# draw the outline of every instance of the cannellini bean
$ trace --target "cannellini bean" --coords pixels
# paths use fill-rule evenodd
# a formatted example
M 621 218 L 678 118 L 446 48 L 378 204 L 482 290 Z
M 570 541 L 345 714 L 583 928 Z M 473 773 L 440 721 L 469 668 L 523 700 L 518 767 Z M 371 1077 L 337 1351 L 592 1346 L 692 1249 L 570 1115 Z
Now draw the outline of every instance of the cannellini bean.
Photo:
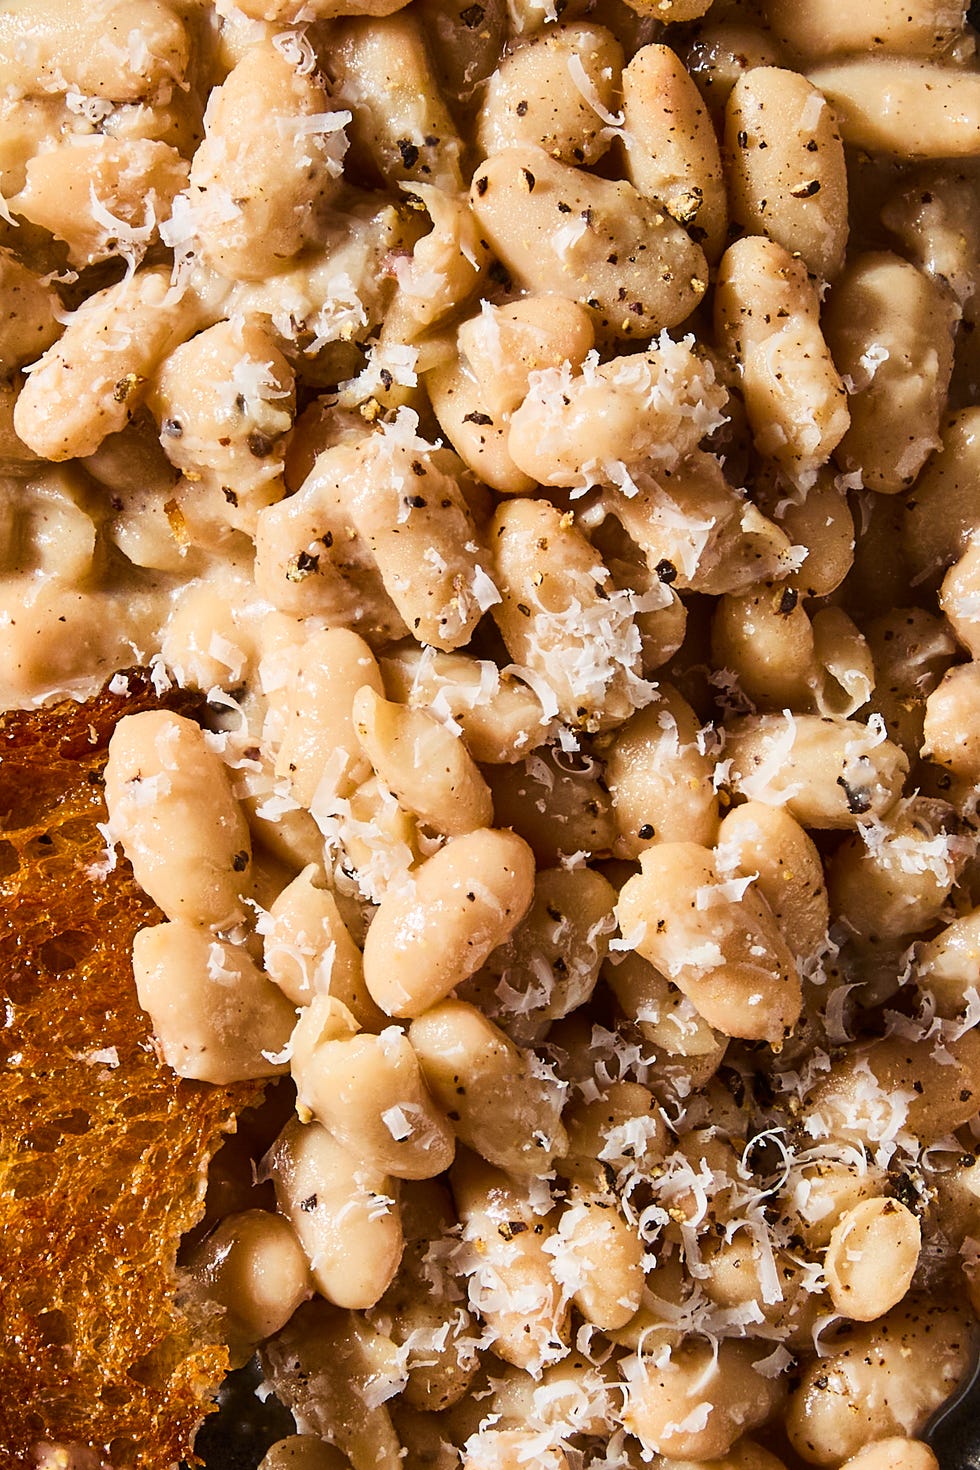
M 821 328 L 819 301 L 804 264 L 775 241 L 755 236 L 736 241 L 722 257 L 715 295 L 715 325 L 721 345 L 740 370 L 747 414 L 758 450 L 774 458 L 793 478 L 808 483 L 840 442 L 850 423 L 844 386 Z
M 401 9 L 396 13 L 381 17 L 356 16 L 338 26 L 331 37 L 330 56 L 334 103 L 352 110 L 350 138 L 355 157 L 367 159 L 389 188 L 407 180 L 432 185 L 453 194 L 463 187 L 459 161 L 464 147 L 439 91 L 419 17 L 413 11 Z
M 309 1261 L 311 1277 L 318 1291 L 337 1306 L 362 1309 L 375 1305 L 394 1277 L 404 1245 L 397 1198 L 391 1178 L 350 1153 L 321 1124 L 292 1121 L 286 1127 L 268 1156 L 267 1167 L 274 1184 L 279 1208 L 290 1222 Z
M 315 236 L 320 211 L 336 190 L 346 144 L 343 131 L 344 115 L 330 112 L 326 91 L 314 76 L 299 71 L 269 39 L 250 46 L 222 84 L 211 92 L 204 118 L 205 138 L 192 158 L 188 201 L 204 261 L 220 274 L 236 280 L 260 280 L 277 272 Z
M 714 130 L 694 81 L 675 52 L 668 45 L 650 44 L 637 51 L 623 74 L 623 100 L 627 177 L 643 196 L 661 201 L 673 218 L 686 227 L 711 262 L 716 261 L 723 249 L 728 213 L 721 159 Z
M 848 16 L 831 0 L 813 0 L 804 8 L 789 7 L 774 0 L 767 0 L 764 9 L 767 20 L 780 41 L 802 59 L 813 61 L 843 53 L 861 53 L 880 56 L 898 54 L 925 55 L 944 52 L 962 28 L 962 12 L 957 4 L 950 5 L 944 0 L 915 0 L 910 4 L 897 4 L 892 0 L 869 0 L 856 15 Z
M 289 1223 L 280 1214 L 256 1209 L 226 1216 L 200 1246 L 195 1247 L 185 1264 L 198 1289 L 209 1303 L 215 1303 L 225 1311 L 220 1328 L 228 1341 L 234 1367 L 250 1358 L 257 1344 L 282 1328 L 310 1292 L 307 1260 Z
M 521 498 L 503 503 L 498 508 L 488 534 L 493 560 L 494 577 L 501 599 L 491 611 L 515 665 L 529 668 L 532 687 L 550 689 L 554 703 L 549 711 L 590 732 L 621 722 L 646 695 L 649 687 L 640 678 L 640 640 L 629 595 L 606 591 L 609 573 L 595 549 L 568 516 L 546 501 Z
M 275 772 L 285 777 L 300 804 L 311 808 L 319 794 L 346 797 L 371 774 L 371 762 L 361 749 L 355 730 L 353 712 L 355 694 L 364 687 L 383 693 L 381 675 L 369 645 L 356 632 L 337 626 L 313 634 L 265 662 L 270 674 L 270 707 L 281 731 Z
M 691 313 L 707 287 L 707 264 L 703 252 L 660 206 L 644 199 L 632 185 L 584 174 L 534 148 L 507 148 L 477 169 L 471 188 L 471 204 L 491 246 L 520 286 L 535 292 L 555 291 L 591 308 L 602 331 L 616 338 L 648 338 L 662 328 L 673 326 Z
M 636 858 L 652 844 L 685 840 L 711 845 L 718 831 L 718 799 L 712 783 L 713 759 L 700 737 L 700 724 L 693 709 L 673 686 L 661 682 L 654 702 L 633 715 L 613 734 L 607 749 L 605 778 L 612 800 L 612 808 L 619 834 L 616 850 L 618 856 Z
M 452 1169 L 451 1182 L 465 1242 L 476 1249 L 480 1261 L 478 1274 L 470 1283 L 470 1302 L 480 1313 L 494 1356 L 534 1374 L 565 1356 L 570 1327 L 569 1308 L 552 1270 L 553 1253 L 547 1248 L 556 1243 L 557 1210 L 545 1215 L 537 1214 L 524 1181 L 516 1181 L 473 1155 L 459 1154 Z
M 159 424 L 161 441 L 168 459 L 177 469 L 194 478 L 211 477 L 220 485 L 231 524 L 253 532 L 255 511 L 282 498 L 285 488 L 283 479 L 284 437 L 292 426 L 295 409 L 295 381 L 292 369 L 276 345 L 270 326 L 261 316 L 245 316 L 210 327 L 174 350 L 163 363 L 146 400 Z
M 848 197 L 844 150 L 833 112 L 819 90 L 798 73 L 780 67 L 763 67 L 746 72 L 735 84 L 726 107 L 725 144 L 732 215 L 745 232 L 769 236 L 792 254 L 801 256 L 810 272 L 822 280 L 834 279 L 842 267 L 848 234 Z
M 720 871 L 755 875 L 756 886 L 771 908 L 782 933 L 798 961 L 820 952 L 828 942 L 829 904 L 822 862 L 817 848 L 800 823 L 787 810 L 751 800 L 732 808 L 721 823 L 716 851 Z
M 188 183 L 188 163 L 170 143 L 148 138 L 117 139 L 100 133 L 89 137 L 73 138 L 28 160 L 24 187 L 13 204 L 15 211 L 67 242 L 69 263 L 80 268 L 119 254 L 130 254 L 138 260 L 159 237 L 158 222 L 170 217 L 175 194 Z
M 847 1460 L 841 1470 L 940 1470 L 939 1463 L 933 1451 L 922 1441 L 909 1439 L 903 1436 L 875 1440 Z
M 957 1387 L 972 1361 L 974 1327 L 961 1309 L 941 1306 L 920 1298 L 910 1298 L 879 1321 L 850 1330 L 828 1355 L 817 1359 L 805 1370 L 802 1382 L 789 1399 L 786 1421 L 790 1442 L 812 1465 L 833 1466 L 883 1437 L 919 1434 L 934 1409 Z
M 547 738 L 547 722 L 543 720 L 541 702 L 530 688 L 512 674 L 501 672 L 495 663 L 460 653 L 440 653 L 413 645 L 391 650 L 380 662 L 387 695 L 413 707 L 428 709 L 451 725 L 458 724 L 464 744 L 476 762 L 502 764 L 517 762 Z
M 14 411 L 14 426 L 25 443 L 43 458 L 59 461 L 94 453 L 107 435 L 125 428 L 142 401 L 145 383 L 174 342 L 191 330 L 199 308 L 177 288 L 171 288 L 169 269 L 155 268 L 139 272 L 85 298 L 60 337 L 41 358 L 20 393 Z
M 852 259 L 836 283 L 824 319 L 824 330 L 838 370 L 850 383 L 850 425 L 836 449 L 835 460 L 847 473 L 859 471 L 866 487 L 893 494 L 910 486 L 932 450 L 939 446 L 939 427 L 952 367 L 954 307 L 945 291 L 910 263 L 886 252 L 871 252 Z
M 813 715 L 770 714 L 735 720 L 727 727 L 725 754 L 731 757 L 731 780 L 740 794 L 772 806 L 783 806 L 805 827 L 839 829 L 856 828 L 860 822 L 879 818 L 900 798 L 909 760 L 875 723 Z
M 226 766 L 208 746 L 202 729 L 191 720 L 161 709 L 128 716 L 119 722 L 112 737 L 106 769 L 106 800 L 114 833 L 132 864 L 138 882 L 169 917 L 219 929 L 231 926 L 244 915 L 243 899 L 250 885 L 251 847 L 247 824 L 233 793 Z
M 416 1055 L 406 1035 L 396 1027 L 388 1027 L 378 1035 L 355 1032 L 353 1018 L 330 997 L 317 996 L 301 1014 L 292 1035 L 291 1071 L 296 1083 L 298 1104 L 328 1128 L 335 1139 L 371 1168 L 398 1178 L 431 1178 L 447 1169 L 454 1152 L 453 1131 L 426 1088 Z
M 275 898 L 262 925 L 264 967 L 268 975 L 296 1007 L 307 1005 L 317 995 L 325 992 L 345 1005 L 365 1030 L 379 1031 L 387 1021 L 366 992 L 361 954 L 344 922 L 332 891 L 317 884 L 317 868 L 308 864 Z
M 490 825 L 493 819 L 492 796 L 477 766 L 462 742 L 430 713 L 385 699 L 368 685 L 356 692 L 351 711 L 356 736 L 380 778 L 401 804 L 432 830 L 452 838 Z
M 377 1402 L 370 1390 L 380 1375 L 388 1382 L 400 1376 L 396 1346 L 355 1311 L 339 1311 L 318 1299 L 302 1305 L 291 1322 L 262 1349 L 260 1358 L 264 1373 L 279 1399 L 309 1431 L 334 1448 L 333 1454 L 309 1467 L 300 1461 L 300 1470 L 399 1470 L 403 1452 L 386 1402 Z
M 616 110 L 624 54 L 619 41 L 604 27 L 583 21 L 550 26 L 528 37 L 504 57 L 488 81 L 477 123 L 477 144 L 483 157 L 491 157 L 510 147 L 536 146 L 567 164 L 593 164 L 608 150 L 610 138 L 603 118 Z
M 492 949 L 505 940 L 529 908 L 533 896 L 534 858 L 526 843 L 512 832 L 487 828 L 456 838 L 416 869 L 407 888 L 390 892 L 382 901 L 370 927 L 364 949 L 365 980 L 372 997 L 388 1015 L 414 1017 L 420 1015 L 478 969 Z
M 729 1452 L 741 1434 L 763 1424 L 774 1414 L 786 1392 L 778 1378 L 767 1378 L 754 1367 L 766 1354 L 767 1348 L 728 1339 L 721 1342 L 713 1359 L 711 1345 L 696 1343 L 674 1352 L 664 1366 L 627 1358 L 621 1366 L 629 1376 L 623 1421 L 626 1428 L 639 1439 L 645 1451 L 680 1459 L 712 1460 Z
M 609 795 L 594 762 L 587 759 L 580 763 L 562 756 L 552 745 L 517 765 L 492 767 L 486 772 L 494 795 L 495 816 L 500 825 L 511 827 L 528 842 L 539 864 L 550 866 L 575 853 L 604 854 L 612 849 L 616 836 Z
M 833 61 L 809 71 L 810 81 L 824 93 L 833 108 L 845 143 L 874 153 L 899 154 L 906 158 L 953 158 L 973 154 L 980 120 L 980 77 L 976 73 L 927 61 L 895 56 L 864 57 L 859 55 Z
M 786 534 L 727 481 L 716 456 L 696 449 L 668 473 L 650 474 L 638 467 L 634 472 L 635 494 L 613 489 L 604 491 L 603 504 L 641 550 L 650 570 L 673 587 L 716 595 L 741 591 L 766 577 L 782 579 L 795 569 L 795 557 Z
M 183 81 L 189 58 L 189 38 L 182 18 L 160 0 L 122 0 L 103 9 L 78 13 L 67 0 L 12 0 L 0 14 L 0 78 L 4 91 L 58 93 L 73 91 L 118 102 L 147 100 Z M 140 37 L 140 44 L 134 51 L 127 42 L 133 32 Z
M 721 424 L 727 392 L 716 380 L 712 364 L 694 354 L 688 341 L 677 343 L 663 339 L 641 354 L 615 357 L 601 364 L 587 357 L 581 374 L 571 375 L 567 364 L 536 373 L 524 401 L 512 414 L 507 443 L 513 460 L 539 483 L 556 487 L 623 483 L 623 466 L 644 462 L 670 472 L 696 448 L 702 439 Z
M 180 919 L 137 931 L 133 947 L 133 965 L 139 1003 L 150 1015 L 158 1051 L 178 1075 L 221 1085 L 253 1078 L 282 1075 L 287 1069 L 282 1056 L 296 1017 L 292 1006 L 256 965 L 245 948 L 216 939 L 211 932 Z
M 689 996 L 706 1021 L 728 1035 L 778 1044 L 800 1016 L 801 984 L 795 961 L 763 896 L 752 889 L 750 879 L 725 880 L 719 875 L 712 852 L 696 843 L 674 841 L 648 848 L 641 856 L 641 873 L 630 879 L 621 890 L 616 915 L 627 942 Z
M 644 1259 L 646 1248 L 635 1226 L 628 1224 L 615 1194 L 588 1189 L 573 1183 L 558 1225 L 560 1271 L 570 1278 L 567 1283 L 574 1303 L 585 1319 L 603 1331 L 620 1329 L 634 1317 L 639 1308 L 644 1286 Z
M 474 1006 L 450 998 L 437 1003 L 412 1021 L 408 1037 L 419 1059 L 426 1082 L 436 1101 L 450 1119 L 460 1140 L 491 1163 L 513 1175 L 534 1176 L 549 1169 L 554 1157 L 563 1155 L 568 1141 L 560 1120 L 565 1090 L 541 1066 L 538 1057 L 518 1047 Z
M 946 767 L 956 775 L 972 781 L 980 778 L 980 731 L 977 727 L 976 713 L 980 705 L 980 663 L 970 662 L 956 665 L 947 671 L 938 686 L 926 699 L 925 712 L 923 755 Z
M 971 536 L 980 526 L 980 407 L 969 407 L 946 417 L 940 427 L 940 444 L 937 451 L 925 464 L 905 505 L 902 533 L 902 542 L 915 582 L 931 577 L 955 561 L 965 552 Z
M 0 252 L 0 287 L 9 306 L 0 319 L 0 369 L 7 378 L 18 368 L 35 359 L 55 341 L 62 329 L 53 313 L 58 301 L 50 285 L 44 283 L 10 251 L 3 248 Z
M 909 1288 L 918 1262 L 921 1240 L 920 1224 L 915 1215 L 897 1199 L 879 1197 L 863 1201 L 844 1214 L 833 1228 L 825 1257 L 824 1270 L 835 1311 L 852 1320 L 867 1322 L 879 1318 L 902 1300 Z
M 534 1040 L 544 1023 L 568 1014 L 587 1002 L 596 985 L 614 926 L 615 889 L 599 872 L 584 866 L 570 869 L 561 868 L 539 869 L 536 879 L 534 900 L 529 910 L 508 941 L 488 958 L 484 974 L 495 984 L 493 1001 L 481 997 L 480 1006 L 503 1025 L 514 1040 Z
M 938 918 L 975 845 L 960 829 L 961 825 L 954 809 L 945 803 L 915 795 L 895 807 L 883 820 L 859 834 L 846 835 L 828 865 L 828 885 L 833 912 L 853 933 L 876 941 L 907 937 L 930 928 Z
M 915 960 L 913 973 L 916 983 L 935 998 L 939 1016 L 955 1016 L 966 1010 L 966 990 L 975 986 L 980 967 L 980 910 L 976 909 L 955 919 L 919 948 Z

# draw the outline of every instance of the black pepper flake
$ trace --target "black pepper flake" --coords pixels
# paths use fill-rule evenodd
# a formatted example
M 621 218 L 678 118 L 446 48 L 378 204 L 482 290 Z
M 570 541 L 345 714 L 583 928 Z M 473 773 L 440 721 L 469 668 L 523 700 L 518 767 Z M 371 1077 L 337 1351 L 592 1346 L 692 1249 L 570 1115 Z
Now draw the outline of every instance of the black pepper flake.
M 234 855 L 232 862 L 233 870 L 237 873 L 244 872 L 248 866 L 249 862 L 249 853 L 245 850 L 241 850 Z
M 675 565 L 669 560 L 664 558 L 657 563 L 655 569 L 657 576 L 662 583 L 669 585 L 675 581 L 678 574 Z
M 793 588 L 787 588 L 783 590 L 777 609 L 778 613 L 785 616 L 793 612 L 797 606 L 799 594 L 797 590 Z
M 227 503 L 233 507 L 237 508 L 239 503 L 237 494 L 230 486 L 222 486 L 222 493 Z
M 844 791 L 849 812 L 854 815 L 860 815 L 866 813 L 871 808 L 871 797 L 869 791 L 865 788 L 852 788 L 843 776 L 837 777 L 837 783 Z
M 400 154 L 403 166 L 407 168 L 413 168 L 418 161 L 419 155 L 419 148 L 409 139 L 397 139 L 396 144 Z
M 790 189 L 791 196 L 798 199 L 804 199 L 812 197 L 819 192 L 821 186 L 819 180 L 813 179 L 800 184 Z
M 478 4 L 472 4 L 460 12 L 460 19 L 468 29 L 477 29 L 483 22 L 485 15 L 484 7 Z
M 536 185 L 536 179 L 533 173 L 524 166 L 521 171 L 526 183 L 529 193 L 533 191 Z
M 747 148 L 748 144 L 748 136 L 746 130 L 739 130 L 737 134 L 737 143 L 739 148 Z
M 265 434 L 257 430 L 253 430 L 248 435 L 246 441 L 250 453 L 257 458 L 264 458 L 269 456 L 273 449 L 273 440 Z
M 567 214 L 571 213 L 571 206 L 563 201 L 559 201 L 557 204 L 558 213 Z
M 476 192 L 479 197 L 483 197 L 487 191 L 490 183 L 486 175 L 481 175 L 476 178 L 475 184 Z
M 655 836 L 655 829 L 653 825 L 649 823 L 644 823 L 639 828 L 637 834 L 638 838 L 644 841 L 649 840 Z
M 423 462 L 416 460 L 412 462 L 411 467 L 413 474 L 417 477 L 424 477 L 427 472 Z
M 484 412 L 474 411 L 463 416 L 463 422 L 472 423 L 481 426 L 493 426 L 493 418 Z
M 427 504 L 426 499 L 420 495 L 415 494 L 404 497 L 404 503 L 413 509 L 418 509 L 425 508 Z
M 318 1196 L 314 1193 L 304 1199 L 300 1203 L 300 1209 L 305 1212 L 310 1212 L 316 1208 L 318 1203 Z
M 517 606 L 519 612 L 526 617 L 530 617 L 531 615 L 529 607 L 523 603 L 518 603 Z
M 183 432 L 183 427 L 180 421 L 173 418 L 165 418 L 161 426 L 161 430 L 163 434 L 169 437 L 178 438 L 182 436 Z
M 528 108 L 528 100 L 522 99 L 516 105 L 515 111 L 517 116 L 522 118 L 527 114 Z
M 320 539 L 322 545 L 329 550 L 333 545 L 333 534 L 331 531 L 327 531 Z

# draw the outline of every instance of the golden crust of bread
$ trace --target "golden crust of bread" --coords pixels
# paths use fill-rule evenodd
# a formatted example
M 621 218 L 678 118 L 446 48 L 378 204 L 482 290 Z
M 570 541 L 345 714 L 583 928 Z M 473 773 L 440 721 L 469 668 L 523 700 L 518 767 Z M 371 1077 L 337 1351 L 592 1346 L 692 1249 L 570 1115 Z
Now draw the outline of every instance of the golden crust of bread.
M 45 1443 L 86 1447 L 111 1466 L 165 1467 L 185 1457 L 226 1368 L 226 1354 L 206 1323 L 188 1321 L 173 1301 L 176 1254 L 181 1237 L 201 1215 L 208 1162 L 241 1109 L 258 1095 L 254 1083 L 220 1089 L 179 1079 L 156 1058 L 132 980 L 130 949 L 134 930 L 159 918 L 122 859 L 106 874 L 106 839 L 95 824 L 105 820 L 101 774 L 111 731 L 120 717 L 160 702 L 143 676 L 133 672 L 125 696 L 104 692 L 90 701 L 0 716 L 0 977 L 5 1023 L 0 1031 L 0 1249 L 0 1464 L 36 1465 L 34 1446 Z

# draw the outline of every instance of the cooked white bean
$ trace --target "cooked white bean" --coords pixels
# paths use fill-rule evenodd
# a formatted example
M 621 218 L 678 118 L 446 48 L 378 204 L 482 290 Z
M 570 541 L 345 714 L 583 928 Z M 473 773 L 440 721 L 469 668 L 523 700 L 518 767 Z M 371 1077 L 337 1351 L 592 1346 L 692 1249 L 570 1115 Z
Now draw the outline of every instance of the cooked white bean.
M 527 910 L 533 897 L 534 858 L 526 843 L 509 831 L 483 829 L 452 840 L 414 872 L 407 888 L 394 891 L 384 898 L 371 924 L 364 949 L 365 980 L 372 997 L 388 1015 L 419 1016 L 479 968 L 491 950 L 507 938 Z
M 199 308 L 170 283 L 170 272 L 162 267 L 139 272 L 86 298 L 56 343 L 43 355 L 18 397 L 14 413 L 15 429 L 26 444 L 45 458 L 58 461 L 94 453 L 107 435 L 125 428 L 142 401 L 145 383 L 172 345 L 191 330 Z
M 374 688 L 366 685 L 356 692 L 352 706 L 352 719 L 357 738 L 380 778 L 400 803 L 430 829 L 450 838 L 490 826 L 494 817 L 490 789 L 462 742 L 429 712 L 384 699 Z
M 313 634 L 277 655 L 268 656 L 265 665 L 271 708 L 281 733 L 276 762 L 277 774 L 285 776 L 298 801 L 309 809 L 320 793 L 322 797 L 347 796 L 371 774 L 371 763 L 361 750 L 354 727 L 353 710 L 355 696 L 362 687 L 383 692 L 380 671 L 368 644 L 357 634 L 347 628 L 335 627 Z
M 317 996 L 301 1014 L 292 1035 L 291 1073 L 296 1083 L 298 1105 L 312 1113 L 349 1152 L 372 1169 L 400 1178 L 430 1178 L 445 1171 L 453 1157 L 453 1130 L 427 1090 L 414 1050 L 404 1032 L 390 1026 L 378 1035 L 354 1032 L 351 1013 L 338 1015 L 337 1004 L 330 996 Z
M 442 653 L 412 645 L 393 649 L 379 662 L 388 695 L 416 708 L 427 708 L 444 720 L 449 728 L 458 723 L 466 747 L 477 762 L 496 764 L 517 762 L 547 738 L 547 721 L 543 719 L 541 703 L 531 688 L 513 676 L 500 671 L 495 663 L 460 653 Z
M 796 72 L 775 66 L 749 70 L 735 83 L 726 107 L 725 141 L 728 183 L 733 220 L 748 233 L 770 236 L 792 254 L 801 256 L 810 272 L 821 280 L 832 280 L 841 270 L 848 237 L 848 197 L 844 150 L 833 112 L 818 89 Z
M 685 226 L 711 262 L 721 255 L 727 224 L 727 203 L 718 142 L 697 88 L 676 53 L 668 45 L 652 44 L 640 48 L 623 74 L 623 100 L 627 177 L 644 197 L 660 200 L 674 219 Z
M 816 1359 L 804 1372 L 802 1383 L 790 1398 L 786 1418 L 790 1442 L 812 1465 L 833 1466 L 883 1437 L 919 1434 L 930 1415 L 960 1382 L 972 1359 L 972 1326 L 959 1308 L 935 1305 L 921 1298 L 909 1299 L 877 1322 L 852 1330 L 828 1356 Z
M 379 1031 L 386 1021 L 365 990 L 361 953 L 345 924 L 332 891 L 316 883 L 317 869 L 310 864 L 279 892 L 262 923 L 264 970 L 296 1007 L 307 1005 L 316 995 L 326 993 L 343 1003 L 365 1030 Z
M 520 498 L 499 505 L 488 533 L 495 582 L 502 598 L 491 610 L 514 664 L 529 669 L 528 680 L 535 689 L 551 691 L 547 715 L 560 714 L 568 723 L 591 732 L 622 722 L 637 704 L 645 702 L 650 689 L 640 675 L 641 640 L 634 619 L 634 602 L 630 595 L 606 590 L 609 570 L 570 516 L 546 501 Z
M 910 486 L 932 450 L 939 446 L 939 427 L 953 362 L 953 326 L 956 313 L 947 293 L 914 266 L 887 252 L 873 252 L 853 258 L 836 283 L 824 320 L 825 334 L 838 370 L 850 384 L 850 425 L 836 449 L 836 461 L 847 472 L 859 471 L 866 487 L 890 494 Z
M 859 823 L 880 817 L 900 798 L 909 760 L 874 722 L 786 713 L 751 716 L 731 723 L 727 728 L 726 753 L 731 759 L 731 781 L 742 795 L 774 806 L 784 806 L 804 827 L 831 828 L 856 828 Z
M 793 478 L 806 485 L 838 445 L 848 427 L 849 415 L 842 381 L 821 328 L 819 301 L 804 264 L 775 241 L 752 235 L 735 242 L 722 257 L 715 296 L 715 324 L 721 344 L 741 373 L 746 410 L 758 450 L 774 458 Z
M 4 89 L 19 93 L 59 93 L 75 90 L 86 95 L 118 101 L 153 99 L 183 81 L 189 58 L 189 39 L 184 23 L 172 7 L 157 0 L 130 0 L 79 13 L 68 0 L 10 0 L 0 13 L 0 80 Z M 135 50 L 127 42 L 132 33 L 140 38 Z
M 801 824 L 794 819 L 787 810 L 751 800 L 732 808 L 721 823 L 716 851 L 720 871 L 756 875 L 756 887 L 768 903 L 791 950 L 799 961 L 819 953 L 826 946 L 829 920 L 829 904 L 822 863 L 817 848 Z
M 473 1155 L 461 1154 L 453 1166 L 451 1181 L 465 1242 L 478 1252 L 479 1266 L 469 1285 L 469 1302 L 481 1315 L 492 1352 L 504 1361 L 536 1375 L 546 1365 L 565 1356 L 570 1329 L 570 1313 L 564 1294 L 552 1271 L 553 1254 L 547 1247 L 556 1243 L 557 1209 L 543 1215 L 537 1212 L 525 1181 L 516 1181 Z
M 626 942 L 689 996 L 705 1020 L 727 1035 L 779 1044 L 800 1015 L 801 986 L 795 960 L 764 897 L 752 888 L 752 879 L 722 879 L 710 850 L 693 842 L 673 841 L 651 847 L 641 854 L 641 873 L 630 879 L 621 890 L 616 914 Z
M 257 1344 L 282 1328 L 310 1292 L 307 1260 L 289 1223 L 280 1214 L 256 1209 L 226 1216 L 202 1244 L 196 1247 L 186 1261 L 186 1268 L 205 1300 L 223 1309 L 221 1331 L 228 1342 L 233 1366 L 239 1366 L 250 1358 Z
M 897 1199 L 884 1197 L 865 1200 L 846 1212 L 835 1225 L 826 1252 L 824 1269 L 834 1309 L 848 1319 L 865 1322 L 877 1319 L 899 1303 L 910 1287 L 918 1262 L 921 1243 L 921 1229 L 917 1217 Z
M 318 1291 L 336 1306 L 363 1309 L 374 1305 L 392 1281 L 402 1254 L 403 1236 L 394 1184 L 390 1177 L 350 1153 L 318 1123 L 304 1124 L 295 1119 L 286 1126 L 267 1158 L 267 1167 L 274 1184 L 279 1208 L 290 1222 L 309 1261 L 311 1277 Z
M 858 54 L 810 70 L 809 78 L 825 95 L 833 107 L 845 143 L 875 153 L 897 154 L 907 158 L 953 158 L 974 155 L 980 118 L 980 76 L 971 71 L 897 56 L 862 57 Z
M 412 1021 L 408 1037 L 419 1059 L 425 1079 L 435 1099 L 450 1120 L 460 1140 L 491 1163 L 513 1175 L 533 1177 L 550 1169 L 553 1159 L 566 1151 L 567 1137 L 560 1121 L 565 1092 L 534 1054 L 519 1048 L 474 1006 L 450 998 L 437 1003 Z
M 627 1358 L 619 1366 L 627 1375 L 627 1395 L 623 1418 L 624 1426 L 639 1439 L 647 1453 L 661 1454 L 673 1459 L 713 1460 L 728 1453 L 742 1433 L 762 1425 L 773 1416 L 785 1393 L 780 1381 L 757 1372 L 754 1365 L 765 1356 L 766 1349 L 729 1339 L 720 1342 L 715 1357 L 710 1345 L 694 1342 L 673 1353 L 664 1365 Z
M 584 21 L 549 26 L 529 37 L 504 56 L 488 81 L 477 122 L 476 140 L 483 157 L 492 157 L 508 147 L 537 146 L 565 163 L 593 165 L 607 150 L 611 141 L 606 119 L 617 109 L 624 52 L 618 40 L 604 27 Z
M 635 714 L 615 731 L 605 752 L 606 768 L 605 778 L 611 795 L 613 814 L 619 834 L 616 850 L 618 856 L 636 858 L 652 844 L 688 840 L 711 846 L 717 834 L 719 815 L 717 794 L 712 783 L 714 759 L 700 734 L 700 723 L 693 709 L 672 685 L 660 683 L 655 701 Z
M 152 1020 L 155 1042 L 166 1062 L 181 1076 L 222 1085 L 253 1078 L 281 1075 L 288 1069 L 281 1058 L 295 1020 L 294 1008 L 259 969 L 245 948 L 217 939 L 212 932 L 180 919 L 137 931 L 133 946 L 133 962 L 138 998 Z
M 224 276 L 237 280 L 260 280 L 278 271 L 316 236 L 321 209 L 337 189 L 346 142 L 343 131 L 346 115 L 330 112 L 326 91 L 313 75 L 303 74 L 269 39 L 250 46 L 222 84 L 211 92 L 204 118 L 206 136 L 192 158 L 187 209 L 206 263 Z
M 120 841 L 141 886 L 169 917 L 217 929 L 230 927 L 244 915 L 243 899 L 250 886 L 251 844 L 246 821 L 234 795 L 226 766 L 208 746 L 202 729 L 190 719 L 158 709 L 129 716 L 119 722 L 112 737 L 106 771 L 106 799 L 114 836 Z
M 471 190 L 472 207 L 494 251 L 520 286 L 535 292 L 554 291 L 591 308 L 600 329 L 612 338 L 646 338 L 687 318 L 706 290 L 707 264 L 703 252 L 661 206 L 644 199 L 631 184 L 584 174 L 534 148 L 508 148 L 483 164 L 475 173 Z

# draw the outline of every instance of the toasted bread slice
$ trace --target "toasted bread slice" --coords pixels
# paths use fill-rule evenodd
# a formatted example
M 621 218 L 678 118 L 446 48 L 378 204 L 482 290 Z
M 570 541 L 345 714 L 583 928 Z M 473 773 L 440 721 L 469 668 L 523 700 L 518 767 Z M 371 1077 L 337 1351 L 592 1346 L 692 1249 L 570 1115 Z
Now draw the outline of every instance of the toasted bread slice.
M 0 718 L 0 981 L 6 1017 L 0 1040 L 0 1304 L 5 1337 L 0 1350 L 0 1464 L 36 1466 L 47 1444 L 94 1452 L 68 1461 L 162 1469 L 186 1457 L 227 1366 L 226 1353 L 209 1323 L 188 1320 L 173 1299 L 177 1245 L 202 1212 L 208 1163 L 241 1109 L 260 1095 L 255 1083 L 222 1089 L 179 1079 L 157 1059 L 132 980 L 130 946 L 136 928 L 160 918 L 121 858 L 111 868 L 103 832 L 102 769 L 111 732 L 121 716 L 160 702 L 146 677 L 134 671 L 120 682 L 129 691 Z

